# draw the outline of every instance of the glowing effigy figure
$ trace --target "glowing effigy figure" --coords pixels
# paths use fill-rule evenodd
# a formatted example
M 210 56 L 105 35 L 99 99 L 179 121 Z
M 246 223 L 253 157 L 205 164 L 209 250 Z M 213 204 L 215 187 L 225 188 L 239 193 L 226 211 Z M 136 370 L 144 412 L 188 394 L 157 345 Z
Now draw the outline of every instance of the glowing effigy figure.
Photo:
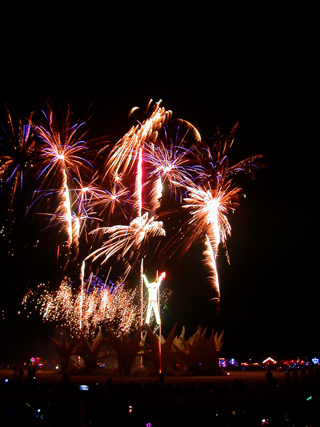
M 162 279 L 165 277 L 166 273 L 164 271 L 155 282 L 149 283 L 147 278 L 144 273 L 143 275 L 143 279 L 145 284 L 148 289 L 149 296 L 148 297 L 148 303 L 147 312 L 146 323 L 149 324 L 151 316 L 152 310 L 153 309 L 155 316 L 156 322 L 159 326 L 160 324 L 160 318 L 158 300 L 158 291 L 161 284 Z

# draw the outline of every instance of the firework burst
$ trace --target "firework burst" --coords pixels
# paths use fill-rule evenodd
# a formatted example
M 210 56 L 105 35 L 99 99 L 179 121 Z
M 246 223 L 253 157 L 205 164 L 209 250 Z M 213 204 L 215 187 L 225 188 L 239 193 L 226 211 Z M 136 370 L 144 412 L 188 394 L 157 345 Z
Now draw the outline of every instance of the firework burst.
M 234 178 L 238 174 L 246 175 L 255 180 L 257 171 L 266 166 L 266 165 L 260 162 L 264 155 L 258 154 L 245 159 L 232 166 L 229 165 L 228 153 L 234 142 L 238 126 L 237 122 L 232 128 L 228 135 L 224 139 L 218 128 L 212 146 L 202 141 L 195 147 L 195 154 L 197 157 L 198 164 L 202 166 L 202 173 L 200 173 L 197 181 L 202 183 L 209 181 L 213 189 L 222 185 L 227 181 Z
M 166 181 L 170 188 L 170 192 L 176 193 L 177 188 L 181 189 L 185 187 L 189 181 L 192 181 L 192 174 L 199 168 L 195 165 L 193 165 L 190 159 L 192 156 L 192 149 L 187 149 L 180 145 L 173 145 L 172 142 L 168 148 L 162 141 L 158 141 L 157 145 L 153 144 L 145 147 L 145 157 L 149 173 L 149 181 L 155 183 L 155 192 L 158 196 L 162 194 L 159 190 Z
M 187 216 L 178 233 L 166 242 L 163 249 L 156 255 L 170 257 L 179 248 L 184 256 L 193 243 L 200 242 L 203 247 L 203 261 L 209 271 L 209 279 L 219 298 L 220 288 L 216 261 L 220 247 L 224 246 L 227 257 L 226 242 L 232 231 L 227 214 L 236 210 L 243 195 L 242 189 L 236 185 L 236 179 L 240 173 L 254 178 L 257 170 L 263 166 L 260 162 L 262 155 L 255 155 L 230 166 L 228 155 L 234 141 L 237 123 L 225 139 L 218 130 L 213 145 L 202 141 L 200 133 L 191 123 L 183 120 L 171 121 L 171 111 L 167 111 L 158 101 L 150 110 L 149 117 L 135 125 L 112 147 L 109 143 L 100 150 L 96 147 L 95 165 L 91 164 L 92 153 L 86 140 L 86 122 L 74 122 L 69 107 L 64 120 L 60 121 L 48 103 L 43 114 L 44 122 L 37 124 L 32 122 L 32 115 L 24 127 L 19 121 L 19 132 L 14 134 L 11 117 L 7 113 L 10 132 L 10 153 L 7 145 L 2 146 L 0 169 L 1 184 L 11 185 L 10 202 L 11 206 L 27 169 L 35 162 L 33 183 L 37 184 L 31 208 L 39 210 L 45 205 L 44 211 L 52 216 L 49 225 L 57 223 L 66 237 L 64 264 L 55 292 L 42 284 L 35 293 L 28 293 L 25 302 L 33 299 L 43 319 L 67 326 L 74 335 L 92 335 L 103 326 L 110 325 L 117 331 L 128 332 L 143 319 L 144 309 L 142 279 L 144 257 L 150 252 L 151 239 L 155 238 L 155 244 L 161 246 L 167 233 L 160 218 L 168 219 L 168 224 L 172 224 L 165 206 L 175 207 L 170 211 L 180 215 L 180 223 Z M 97 276 L 114 259 L 121 281 L 114 285 L 104 285 Z M 133 300 L 139 298 L 139 288 L 137 282 L 130 291 L 122 284 L 140 261 L 140 304 L 138 309 Z M 80 237 L 84 229 L 86 242 L 80 252 Z M 84 259 L 89 260 L 87 268 L 90 277 L 85 279 Z M 162 199 L 175 195 L 170 201 Z M 62 258 L 58 251 L 57 260 Z M 166 191 L 162 194 L 163 184 Z
M 107 222 L 109 222 L 112 216 L 117 212 L 121 211 L 122 215 L 126 218 L 127 214 L 125 207 L 125 205 L 128 199 L 129 191 L 127 188 L 117 188 L 116 184 L 111 184 L 109 191 L 108 189 L 98 190 L 97 195 L 91 201 L 90 205 L 92 208 L 94 207 L 99 209 L 99 218 L 106 218 Z
M 101 327 L 110 327 L 116 334 L 127 333 L 136 328 L 138 316 L 138 310 L 134 302 L 135 296 L 135 290 L 126 289 L 122 283 L 104 285 L 96 276 L 92 276 L 84 283 L 84 287 L 75 292 L 68 278 L 64 278 L 57 291 L 51 291 L 44 285 L 39 285 L 37 291 L 29 291 L 25 296 L 22 303 L 25 307 L 28 302 L 33 303 L 44 321 L 52 322 L 68 328 L 73 335 L 78 336 L 82 335 L 93 337 Z
M 128 226 L 119 225 L 102 228 L 92 232 L 96 232 L 100 231 L 111 236 L 101 247 L 90 254 L 87 258 L 93 257 L 93 261 L 102 256 L 104 257 L 102 263 L 105 263 L 108 259 L 117 254 L 121 257 L 129 256 L 129 259 L 135 252 L 135 255 L 141 253 L 142 247 L 146 245 L 150 237 L 161 236 L 165 236 L 165 231 L 163 228 L 163 223 L 160 221 L 155 221 L 153 216 L 149 220 L 148 213 L 146 213 L 140 217 L 139 216 L 132 220 Z
M 72 124 L 72 114 L 69 106 L 67 112 L 64 122 L 60 126 L 58 120 L 51 107 L 47 106 L 48 111 L 43 113 L 45 120 L 44 124 L 35 126 L 36 133 L 42 142 L 41 151 L 41 165 L 42 169 L 39 177 L 45 176 L 41 179 L 47 182 L 55 179 L 60 170 L 66 171 L 68 178 L 72 175 L 80 179 L 83 172 L 91 171 L 92 165 L 83 155 L 89 150 L 84 139 L 83 139 L 88 131 L 84 130 L 86 122 Z
M 227 237 L 231 235 L 231 227 L 227 217 L 228 211 L 234 211 L 239 204 L 239 195 L 242 193 L 240 188 L 233 188 L 229 185 L 213 191 L 209 185 L 206 189 L 198 187 L 188 187 L 188 196 L 184 200 L 183 208 L 188 209 L 191 215 L 191 219 L 185 224 L 186 234 L 184 245 L 184 251 L 187 251 L 193 242 L 199 239 L 205 243 L 205 264 L 210 267 L 212 273 L 210 277 L 213 286 L 220 294 L 218 275 L 216 265 L 216 260 L 220 243 L 225 245 Z
M 33 165 L 33 161 L 35 158 L 35 140 L 31 122 L 32 124 L 33 112 L 30 116 L 26 125 L 23 125 L 21 119 L 19 122 L 18 131 L 15 130 L 10 112 L 6 105 L 6 116 L 8 128 L 3 127 L 4 134 L 4 138 L 1 139 L 0 150 L 0 182 L 2 186 L 8 188 L 9 211 L 11 211 L 14 199 L 19 188 L 22 195 L 24 176 Z
M 72 124 L 72 114 L 69 106 L 64 121 L 60 124 L 50 105 L 47 103 L 47 111 L 42 111 L 45 119 L 44 124 L 34 126 L 37 135 L 41 142 L 39 167 L 41 165 L 41 170 L 37 179 L 42 181 L 41 190 L 38 191 L 39 195 L 35 202 L 41 201 L 43 196 L 55 193 L 59 193 L 59 200 L 58 207 L 52 219 L 62 222 L 66 231 L 67 239 L 67 247 L 70 248 L 73 243 L 77 251 L 80 226 L 80 218 L 86 218 L 87 215 L 83 215 L 83 210 L 84 202 L 87 201 L 86 192 L 82 191 L 80 198 L 76 199 L 82 203 L 78 205 L 77 213 L 73 215 L 72 208 L 76 202 L 72 200 L 72 196 L 75 180 L 82 183 L 82 174 L 91 171 L 92 165 L 83 155 L 88 151 L 86 143 L 83 138 L 87 132 L 83 129 L 86 122 Z M 54 184 L 57 190 L 43 190 L 43 188 L 47 189 L 50 184 Z
M 135 163 L 139 153 L 139 149 L 148 141 L 156 142 L 158 135 L 158 133 L 161 128 L 171 116 L 171 111 L 166 111 L 164 107 L 161 106 L 161 100 L 155 104 L 155 105 L 149 118 L 133 127 L 129 131 L 114 147 L 111 152 L 108 160 L 106 164 L 106 176 L 110 173 L 116 173 L 118 174 L 122 172 L 130 173 L 131 170 Z
M 231 235 L 231 226 L 228 220 L 228 212 L 234 212 L 239 205 L 240 196 L 244 196 L 242 189 L 234 185 L 234 177 L 239 173 L 247 174 L 254 178 L 257 170 L 265 165 L 258 162 L 262 159 L 261 155 L 252 156 L 240 162 L 233 166 L 229 166 L 227 154 L 233 143 L 237 127 L 237 123 L 232 129 L 229 135 L 223 140 L 218 130 L 216 137 L 216 141 L 211 148 L 201 141 L 194 148 L 199 164 L 203 167 L 198 169 L 199 173 L 192 182 L 190 179 L 186 186 L 187 196 L 183 198 L 182 208 L 189 212 L 190 217 L 183 225 L 178 233 L 165 245 L 163 252 L 171 251 L 170 257 L 178 248 L 182 248 L 181 254 L 185 255 L 193 243 L 201 241 L 204 245 L 204 263 L 209 269 L 209 280 L 220 298 L 220 289 L 216 261 L 220 244 L 224 246 L 226 255 L 229 262 L 229 258 L 226 243 L 227 237 Z

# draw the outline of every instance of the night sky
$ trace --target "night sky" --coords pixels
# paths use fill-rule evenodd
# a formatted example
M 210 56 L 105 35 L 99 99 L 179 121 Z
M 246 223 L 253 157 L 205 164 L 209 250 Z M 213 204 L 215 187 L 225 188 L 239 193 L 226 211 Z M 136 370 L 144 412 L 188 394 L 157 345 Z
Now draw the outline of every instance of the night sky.
M 4 122 L 4 102 L 8 105 L 14 120 L 27 117 L 32 110 L 40 111 L 42 100 L 49 96 L 56 105 L 70 103 L 76 118 L 84 115 L 89 107 L 91 135 L 96 136 L 117 133 L 122 136 L 131 125 L 126 116 L 133 106 L 145 108 L 150 98 L 156 101 L 162 98 L 162 104 L 173 112 L 173 117 L 186 119 L 197 127 L 205 140 L 213 137 L 217 126 L 225 135 L 238 120 L 238 132 L 230 156 L 232 164 L 254 154 L 264 154 L 268 168 L 259 171 L 256 181 L 240 180 L 247 196 L 235 214 L 229 216 L 233 232 L 227 243 L 232 265 L 227 264 L 222 252 L 218 259 L 218 266 L 221 289 L 220 315 L 211 299 L 212 294 L 206 283 L 198 283 L 199 266 L 191 262 L 199 256 L 199 247 L 193 247 L 187 259 L 167 274 L 166 285 L 174 291 L 168 306 L 171 311 L 164 316 L 164 330 L 169 332 L 174 322 L 178 321 L 179 331 L 185 323 L 189 337 L 196 330 L 198 323 L 216 327 L 219 332 L 225 329 L 223 355 L 242 359 L 272 357 L 320 356 L 318 303 L 317 254 L 318 222 L 316 161 L 319 135 L 318 124 L 320 114 L 320 80 L 310 72 L 299 75 L 293 71 L 301 58 L 284 48 L 275 51 L 265 42 L 258 51 L 240 43 L 221 49 L 210 32 L 184 35 L 182 29 L 172 38 L 162 35 L 154 37 L 146 32 L 138 38 L 112 36 L 111 31 L 102 32 L 97 38 L 81 31 L 56 38 L 52 35 L 41 42 L 38 35 L 26 43 L 20 38 L 4 43 L 0 98 L 0 122 Z M 22 336 L 19 348 L 30 345 L 32 351 L 42 352 L 41 345 L 49 345 L 47 335 L 52 334 L 51 326 L 39 326 L 35 319 L 26 323 L 12 319 L 1 324 L 2 340 L 0 349 L 6 356 L 16 348 L 10 334 L 16 327 L 15 336 Z M 1 287 L 9 286 L 7 277 Z M 306 68 L 311 69 L 304 56 Z

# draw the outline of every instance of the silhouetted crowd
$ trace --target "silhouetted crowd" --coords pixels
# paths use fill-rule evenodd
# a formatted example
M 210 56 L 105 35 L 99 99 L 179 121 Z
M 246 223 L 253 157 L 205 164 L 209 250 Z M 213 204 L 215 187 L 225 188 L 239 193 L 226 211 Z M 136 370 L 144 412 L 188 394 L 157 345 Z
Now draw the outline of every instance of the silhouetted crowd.
M 223 380 L 218 382 L 210 381 L 199 383 L 192 380 L 185 382 L 169 382 L 162 377 L 144 382 L 132 380 L 123 381 L 101 378 L 100 382 L 91 381 L 85 384 L 79 384 L 75 381 L 78 377 L 70 377 L 66 374 L 62 375 L 59 383 L 44 379 L 38 380 L 34 369 L 29 369 L 26 379 L 20 371 L 13 379 L 5 378 L 2 385 L 0 407 L 3 425 L 18 426 L 24 425 L 33 426 L 137 426 L 145 427 L 168 426 L 259 426 L 263 425 L 278 426 L 320 425 L 319 396 L 319 372 L 299 371 L 299 382 L 301 386 L 294 390 L 295 372 L 285 372 L 285 383 L 280 387 L 271 371 L 267 371 L 265 383 L 262 387 L 263 393 L 248 393 L 245 382 L 240 378 L 228 383 Z M 286 394 L 285 390 L 292 390 L 295 394 Z

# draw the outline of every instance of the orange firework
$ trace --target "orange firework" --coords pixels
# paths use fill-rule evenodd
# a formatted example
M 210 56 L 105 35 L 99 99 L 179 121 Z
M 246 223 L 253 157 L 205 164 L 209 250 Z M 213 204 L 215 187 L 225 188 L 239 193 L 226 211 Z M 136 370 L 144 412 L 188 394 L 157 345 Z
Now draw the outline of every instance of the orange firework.
M 255 172 L 264 165 L 257 162 L 263 157 L 259 155 L 252 156 L 230 167 L 227 154 L 233 143 L 237 127 L 237 123 L 232 129 L 229 135 L 223 140 L 218 130 L 215 143 L 210 147 L 200 139 L 194 149 L 199 165 L 198 174 L 193 181 L 189 181 L 185 186 L 187 194 L 181 207 L 189 211 L 190 217 L 183 225 L 180 230 L 165 246 L 162 253 L 171 252 L 170 257 L 178 248 L 182 248 L 181 254 L 185 255 L 193 243 L 200 241 L 205 245 L 204 262 L 210 271 L 209 278 L 219 297 L 220 291 L 216 261 L 219 245 L 224 245 L 226 250 L 226 238 L 231 235 L 231 227 L 227 216 L 229 211 L 234 212 L 239 205 L 239 199 L 243 194 L 242 189 L 234 185 L 235 174 L 242 173 L 255 177 Z M 226 254 L 229 262 L 227 249 Z
M 237 125 L 233 127 L 229 135 L 224 139 L 218 130 L 214 143 L 207 144 L 193 125 L 183 120 L 171 121 L 171 111 L 167 111 L 158 101 L 151 110 L 148 118 L 132 127 L 113 147 L 104 147 L 94 159 L 99 170 L 93 170 L 85 137 L 84 123 L 72 123 L 72 116 L 69 108 L 65 120 L 61 125 L 48 105 L 44 124 L 34 126 L 34 130 L 41 143 L 37 166 L 42 168 L 37 177 L 44 195 L 58 194 L 52 219 L 62 224 L 67 236 L 66 266 L 60 278 L 58 290 L 53 291 L 42 285 L 34 298 L 44 319 L 67 325 L 74 334 L 92 334 L 104 325 L 112 325 L 119 331 L 130 331 L 133 326 L 143 321 L 144 308 L 142 275 L 144 271 L 144 262 L 149 269 L 147 256 L 150 252 L 151 238 L 160 246 L 166 235 L 164 222 L 169 235 L 176 214 L 180 215 L 179 222 L 183 222 L 178 232 L 166 243 L 161 251 L 155 252 L 159 257 L 170 256 L 179 248 L 184 256 L 193 243 L 200 242 L 202 246 L 204 263 L 209 272 L 209 279 L 218 300 L 220 295 L 217 261 L 220 246 L 224 246 L 227 257 L 226 241 L 232 233 L 228 215 L 237 209 L 243 190 L 235 184 L 239 173 L 254 177 L 257 170 L 265 165 L 260 164 L 261 155 L 252 156 L 231 166 L 228 155 L 234 141 Z M 84 259 L 89 260 L 87 268 L 89 272 L 102 270 L 107 262 L 110 271 L 110 262 L 116 261 L 117 277 L 121 277 L 121 283 L 110 287 L 99 284 L 99 279 L 92 274 L 85 280 Z M 133 303 L 134 297 L 138 298 L 138 284 L 134 284 L 135 291 L 128 291 L 122 284 L 140 262 L 140 303 L 139 308 Z M 79 249 L 80 233 L 87 228 L 92 231 L 86 233 L 86 247 Z M 10 160 L 0 171 L 3 175 L 9 172 Z M 77 262 L 76 273 L 71 269 Z M 70 276 L 77 278 L 72 283 Z M 166 187 L 162 195 L 162 184 Z M 82 261 L 81 273 L 78 269 Z M 75 252 L 75 259 L 70 255 Z
M 217 190 L 212 190 L 209 183 L 207 188 L 195 187 L 188 187 L 188 196 L 184 200 L 183 208 L 188 209 L 191 215 L 191 219 L 185 224 L 184 229 L 186 233 L 184 244 L 184 251 L 188 250 L 191 244 L 198 239 L 203 240 L 206 246 L 205 257 L 205 262 L 212 272 L 211 278 L 213 287 L 220 293 L 217 269 L 216 266 L 216 260 L 218 253 L 218 248 L 220 243 L 225 244 L 228 235 L 231 235 L 231 227 L 227 217 L 228 210 L 234 210 L 238 205 L 239 195 L 241 192 L 241 188 L 233 188 L 229 185 Z
M 71 198 L 71 190 L 73 187 L 75 178 L 82 182 L 81 173 L 90 171 L 92 164 L 82 156 L 88 150 L 85 142 L 83 139 L 86 133 L 83 129 L 85 123 L 76 124 L 72 124 L 72 115 L 69 107 L 64 122 L 60 125 L 58 120 L 50 105 L 47 103 L 47 112 L 43 112 L 46 122 L 42 125 L 35 125 L 35 130 L 41 142 L 40 153 L 41 163 L 41 171 L 38 178 L 42 180 L 41 188 L 48 188 L 51 183 L 57 185 L 57 190 L 40 191 L 44 195 L 58 192 L 60 197 L 60 202 L 52 220 L 58 220 L 65 224 L 66 231 L 68 236 L 67 243 L 68 248 L 73 242 L 77 246 L 80 226 L 79 221 L 79 215 L 72 215 L 72 206 L 74 203 Z
M 104 259 L 102 264 L 118 252 L 120 256 L 124 256 L 128 253 L 137 252 L 141 250 L 142 245 L 146 243 L 149 237 L 161 236 L 165 236 L 165 231 L 163 228 L 163 223 L 160 221 L 154 221 L 154 217 L 148 218 L 148 212 L 141 216 L 139 216 L 132 220 L 128 226 L 120 225 L 98 229 L 92 232 L 102 231 L 105 234 L 111 235 L 110 237 L 101 247 L 90 254 L 87 259 L 92 257 L 95 260 L 103 255 Z
M 155 105 L 149 118 L 133 127 L 124 136 L 114 147 L 111 152 L 106 164 L 106 176 L 111 172 L 116 173 L 125 172 L 129 173 L 134 165 L 138 155 L 140 147 L 149 141 L 156 141 L 160 128 L 164 125 L 171 115 L 171 111 L 166 111 L 164 107 L 161 107 L 161 100 L 155 104 Z
M 72 334 L 77 336 L 81 335 L 92 336 L 102 327 L 109 327 L 117 334 L 124 333 L 128 333 L 137 327 L 138 317 L 138 310 L 134 302 L 135 296 L 135 291 L 125 288 L 123 284 L 119 283 L 109 286 L 101 285 L 98 278 L 92 276 L 84 285 L 85 289 L 74 292 L 72 285 L 67 278 L 63 280 L 57 291 L 51 291 L 43 285 L 39 285 L 35 292 L 29 291 L 23 299 L 22 304 L 26 307 L 27 302 L 33 302 L 38 310 L 44 321 L 54 322 L 68 328 Z

